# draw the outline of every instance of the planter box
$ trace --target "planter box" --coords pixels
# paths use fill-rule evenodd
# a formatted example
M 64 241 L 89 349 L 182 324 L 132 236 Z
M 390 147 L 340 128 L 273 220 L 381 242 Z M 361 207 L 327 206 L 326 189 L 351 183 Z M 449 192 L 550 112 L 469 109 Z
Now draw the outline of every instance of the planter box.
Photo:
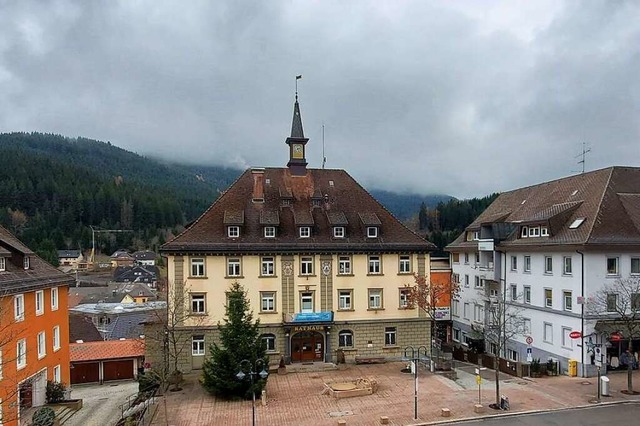
M 66 407 L 72 410 L 76 411 L 81 409 L 83 405 L 83 400 L 81 399 L 71 399 L 69 400 L 64 400 L 60 402 L 47 404 L 47 406 L 56 407 Z

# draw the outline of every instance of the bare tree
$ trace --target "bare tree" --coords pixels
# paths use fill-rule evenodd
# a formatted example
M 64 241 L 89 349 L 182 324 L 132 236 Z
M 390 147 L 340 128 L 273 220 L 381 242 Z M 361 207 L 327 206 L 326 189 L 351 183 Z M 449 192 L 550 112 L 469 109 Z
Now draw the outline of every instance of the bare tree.
M 451 301 L 458 298 L 460 290 L 460 284 L 454 280 L 442 281 L 440 282 L 427 280 L 427 277 L 413 273 L 415 285 L 404 285 L 409 290 L 408 299 L 408 307 L 417 307 L 423 310 L 427 315 L 431 321 L 431 332 L 433 336 L 435 328 L 437 315 L 437 308 L 447 304 L 450 308 Z
M 13 294 L 3 293 L 0 296 L 0 377 L 2 377 L 2 381 L 0 381 L 0 397 L 3 403 L 4 409 L 0 411 L 0 424 L 8 424 L 9 422 L 17 420 L 18 412 L 17 408 L 19 403 L 19 383 L 26 378 L 24 371 L 16 371 L 15 367 L 17 359 L 16 346 L 18 336 L 23 335 L 26 329 L 26 324 L 22 321 L 16 321 L 13 306 Z
M 627 393 L 636 394 L 633 388 L 632 375 L 633 366 L 637 361 L 634 355 L 633 340 L 640 339 L 640 277 L 633 276 L 626 278 L 621 278 L 611 282 L 607 282 L 599 289 L 588 297 L 586 308 L 587 313 L 591 319 L 601 320 L 621 334 L 623 339 L 628 340 L 628 350 L 620 356 L 621 364 L 626 364 L 628 373 L 627 380 Z
M 486 324 L 483 331 L 485 341 L 495 350 L 494 357 L 494 361 L 496 392 L 496 405 L 500 406 L 500 383 L 499 378 L 500 368 L 499 366 L 500 356 L 506 357 L 506 351 L 508 342 L 517 336 L 523 335 L 527 332 L 525 319 L 521 314 L 524 309 L 517 304 L 503 298 L 497 297 L 491 299 L 486 317 Z
M 190 329 L 204 325 L 207 316 L 192 306 L 191 291 L 187 284 L 183 282 L 181 286 L 165 285 L 163 295 L 167 303 L 166 309 L 153 311 L 153 316 L 146 328 L 145 337 L 147 348 L 152 344 L 154 349 L 160 349 L 163 358 L 159 363 L 157 359 L 152 374 L 157 376 L 159 382 L 163 385 L 172 384 L 175 391 L 179 388 L 182 378 L 182 372 L 180 368 L 180 361 L 191 348 Z

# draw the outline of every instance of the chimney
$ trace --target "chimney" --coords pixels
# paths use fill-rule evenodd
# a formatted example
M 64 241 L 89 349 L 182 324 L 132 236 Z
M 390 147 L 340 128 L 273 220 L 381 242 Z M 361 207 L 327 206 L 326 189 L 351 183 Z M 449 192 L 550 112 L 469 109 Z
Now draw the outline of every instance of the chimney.
M 253 190 L 252 201 L 255 203 L 264 203 L 264 169 L 254 168 L 256 169 L 252 169 L 253 183 Z

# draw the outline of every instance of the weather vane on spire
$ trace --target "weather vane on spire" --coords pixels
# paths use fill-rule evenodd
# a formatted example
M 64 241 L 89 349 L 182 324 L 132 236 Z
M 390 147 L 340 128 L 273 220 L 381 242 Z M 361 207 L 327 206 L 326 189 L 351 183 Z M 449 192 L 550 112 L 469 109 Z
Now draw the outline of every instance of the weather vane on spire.
M 298 80 L 301 79 L 302 79 L 302 75 L 297 75 L 295 78 L 296 87 L 295 88 L 295 96 L 296 102 L 298 99 Z

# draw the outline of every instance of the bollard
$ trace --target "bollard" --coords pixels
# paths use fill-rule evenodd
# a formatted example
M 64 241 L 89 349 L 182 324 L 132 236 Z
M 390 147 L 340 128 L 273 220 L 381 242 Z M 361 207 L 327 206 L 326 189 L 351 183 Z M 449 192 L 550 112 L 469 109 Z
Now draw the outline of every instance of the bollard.
M 389 424 L 389 417 L 387 416 L 381 416 L 380 419 L 380 423 L 384 425 Z
M 446 408 L 442 408 L 441 411 L 441 416 L 444 417 L 450 417 L 451 415 L 450 409 Z

